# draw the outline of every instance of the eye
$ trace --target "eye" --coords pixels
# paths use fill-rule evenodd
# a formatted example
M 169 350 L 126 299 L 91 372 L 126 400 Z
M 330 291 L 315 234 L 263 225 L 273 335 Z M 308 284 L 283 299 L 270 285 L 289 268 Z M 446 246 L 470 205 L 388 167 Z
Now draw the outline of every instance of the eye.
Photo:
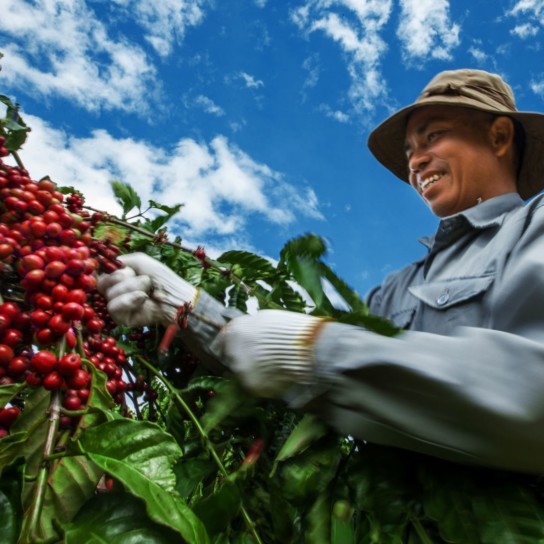
M 432 130 L 428 132 L 426 136 L 427 142 L 427 143 L 431 143 L 438 139 L 439 138 L 448 131 L 445 129 L 441 129 L 439 130 Z

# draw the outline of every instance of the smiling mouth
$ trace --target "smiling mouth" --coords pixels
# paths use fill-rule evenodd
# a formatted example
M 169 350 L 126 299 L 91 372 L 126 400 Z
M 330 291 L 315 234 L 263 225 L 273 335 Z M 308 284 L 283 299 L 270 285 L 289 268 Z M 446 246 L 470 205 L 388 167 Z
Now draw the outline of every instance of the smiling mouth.
M 419 187 L 422 192 L 432 185 L 437 181 L 442 178 L 443 174 L 435 174 L 419 182 Z

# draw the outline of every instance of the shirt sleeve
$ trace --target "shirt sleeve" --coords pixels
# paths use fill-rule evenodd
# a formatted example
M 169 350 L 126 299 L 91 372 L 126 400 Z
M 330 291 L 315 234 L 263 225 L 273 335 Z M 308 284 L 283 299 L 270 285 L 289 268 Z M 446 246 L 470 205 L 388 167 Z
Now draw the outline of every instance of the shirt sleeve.
M 544 472 L 544 214 L 540 207 L 513 250 L 507 264 L 496 279 L 497 284 L 491 310 L 490 328 L 458 327 L 450 337 L 423 332 L 406 331 L 393 338 L 380 336 L 358 327 L 336 323 L 326 324 L 316 342 L 314 352 L 315 396 L 306 389 L 291 389 L 288 400 L 291 404 L 314 412 L 340 431 L 376 443 L 404 448 L 446 459 L 526 472 Z

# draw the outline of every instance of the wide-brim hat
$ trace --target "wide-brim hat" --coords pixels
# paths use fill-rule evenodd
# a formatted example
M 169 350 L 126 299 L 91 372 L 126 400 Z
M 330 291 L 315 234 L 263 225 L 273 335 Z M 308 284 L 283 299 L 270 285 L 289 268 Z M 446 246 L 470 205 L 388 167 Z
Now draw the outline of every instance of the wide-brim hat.
M 470 108 L 499 115 L 506 115 L 518 121 L 524 132 L 523 146 L 521 150 L 521 162 L 518 177 L 518 191 L 523 199 L 533 196 L 544 188 L 544 114 L 529 112 L 521 112 L 517 110 L 512 89 L 497 75 L 482 70 L 462 69 L 441 72 L 431 80 L 414 103 L 400 110 L 385 120 L 370 134 L 368 142 L 369 149 L 382 164 L 403 181 L 408 182 L 408 168 L 405 150 L 405 131 L 407 122 L 412 111 L 422 107 L 432 105 L 453 106 Z

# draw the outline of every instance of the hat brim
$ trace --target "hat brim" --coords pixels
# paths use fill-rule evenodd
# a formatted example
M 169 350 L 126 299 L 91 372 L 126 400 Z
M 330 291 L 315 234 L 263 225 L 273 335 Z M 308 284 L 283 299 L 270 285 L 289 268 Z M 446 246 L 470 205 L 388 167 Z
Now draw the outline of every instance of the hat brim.
M 503 111 L 490 107 L 483 107 L 481 102 L 467 97 L 456 96 L 455 98 L 434 96 L 426 98 L 400 110 L 381 123 L 369 136 L 368 145 L 369 149 L 378 160 L 382 164 L 403 181 L 408 183 L 408 168 L 405 150 L 405 132 L 408 119 L 413 110 L 428 106 L 444 106 L 469 108 L 494 114 L 508 116 L 518 121 L 524 130 L 525 139 L 518 179 L 518 191 L 523 199 L 527 199 L 539 193 L 544 187 L 544 114 L 532 112 Z

